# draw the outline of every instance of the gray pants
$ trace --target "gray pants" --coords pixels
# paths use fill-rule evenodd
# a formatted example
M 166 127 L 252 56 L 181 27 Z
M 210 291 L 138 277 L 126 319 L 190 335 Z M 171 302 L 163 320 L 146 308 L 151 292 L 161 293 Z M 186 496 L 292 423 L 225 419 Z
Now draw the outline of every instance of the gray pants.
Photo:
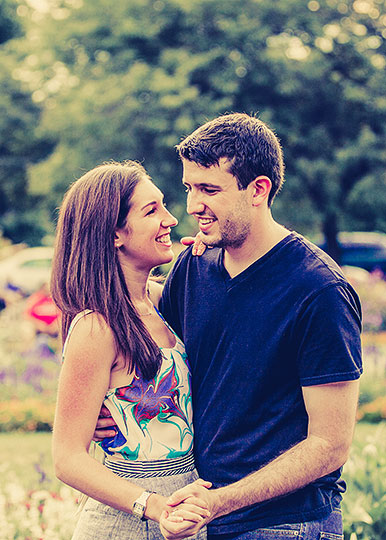
M 142 521 L 128 513 L 120 511 L 89 498 L 80 515 L 72 540 L 164 540 L 157 523 L 150 520 Z M 158 493 L 165 496 L 168 496 L 178 489 L 196 480 L 199 476 L 195 470 L 187 473 L 161 477 L 141 478 L 135 478 L 133 481 L 144 488 Z M 203 528 L 198 534 L 191 538 L 197 540 L 206 540 L 206 528 Z

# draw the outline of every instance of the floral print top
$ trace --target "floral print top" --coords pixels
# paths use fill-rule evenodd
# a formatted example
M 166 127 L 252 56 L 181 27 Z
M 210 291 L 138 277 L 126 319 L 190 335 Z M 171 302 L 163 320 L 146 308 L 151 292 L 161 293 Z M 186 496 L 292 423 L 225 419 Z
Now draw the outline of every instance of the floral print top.
M 160 348 L 162 356 L 162 362 L 158 373 L 154 378 L 148 381 L 143 380 L 140 375 L 135 374 L 130 384 L 121 387 L 108 389 L 103 403 L 109 410 L 118 427 L 117 434 L 98 443 L 106 453 L 119 459 L 146 461 L 181 457 L 192 451 L 193 443 L 192 408 L 190 374 L 184 344 L 165 321 L 160 313 L 156 310 L 158 314 L 175 336 L 176 342 L 173 348 Z M 71 331 L 80 318 L 91 311 L 87 310 L 75 316 L 67 337 L 66 344 Z M 65 354 L 66 343 L 63 352 L 63 359 Z

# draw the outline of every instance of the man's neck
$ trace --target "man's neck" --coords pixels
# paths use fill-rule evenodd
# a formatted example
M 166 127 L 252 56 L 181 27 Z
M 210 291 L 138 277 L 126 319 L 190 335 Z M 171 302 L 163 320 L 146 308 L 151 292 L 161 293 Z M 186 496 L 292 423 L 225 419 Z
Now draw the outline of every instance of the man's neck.
M 277 244 L 290 234 L 290 231 L 285 228 L 281 225 L 272 220 L 266 227 L 256 231 L 252 231 L 244 243 L 240 248 L 225 248 L 223 257 L 224 267 L 232 278 L 244 271 L 248 267 L 267 253 Z

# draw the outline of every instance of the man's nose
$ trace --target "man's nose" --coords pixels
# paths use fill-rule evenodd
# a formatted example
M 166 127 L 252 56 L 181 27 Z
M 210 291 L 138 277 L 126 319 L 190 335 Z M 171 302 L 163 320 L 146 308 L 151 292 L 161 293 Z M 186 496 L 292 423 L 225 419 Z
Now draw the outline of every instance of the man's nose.
M 198 194 L 194 194 L 193 192 L 189 192 L 187 196 L 187 213 L 191 215 L 194 214 L 198 214 L 204 212 L 205 208 L 204 204 L 200 199 Z

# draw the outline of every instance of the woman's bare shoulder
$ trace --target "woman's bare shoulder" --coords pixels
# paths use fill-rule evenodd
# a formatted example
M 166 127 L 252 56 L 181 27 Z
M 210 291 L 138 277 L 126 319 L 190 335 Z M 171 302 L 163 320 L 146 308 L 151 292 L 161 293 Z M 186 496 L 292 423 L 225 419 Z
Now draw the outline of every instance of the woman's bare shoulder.
M 91 354 L 98 356 L 103 351 L 104 356 L 112 358 L 115 354 L 115 342 L 113 332 L 103 317 L 99 314 L 95 312 L 90 312 L 85 314 L 78 319 L 69 336 L 68 342 L 66 350 L 69 352 L 75 349 L 79 352 Z

